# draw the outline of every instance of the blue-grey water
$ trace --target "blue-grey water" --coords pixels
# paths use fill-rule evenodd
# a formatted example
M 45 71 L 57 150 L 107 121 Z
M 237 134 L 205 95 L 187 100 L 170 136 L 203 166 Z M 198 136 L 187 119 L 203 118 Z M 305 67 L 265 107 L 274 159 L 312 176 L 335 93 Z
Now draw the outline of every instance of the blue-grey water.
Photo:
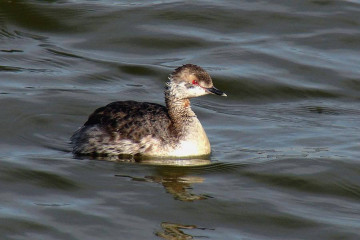
M 47 0 L 0 0 L 0 240 L 26 240 L 165 239 L 318 240 L 358 240 L 360 236 L 360 0 L 303 0 L 193 1 Z M 71 134 L 82 125 L 92 111 L 112 101 L 131 100 L 163 103 L 164 84 L 173 69 L 185 63 L 199 64 L 211 74 L 216 87 L 227 93 L 228 97 L 207 96 L 192 100 L 192 105 L 207 133 L 212 145 L 211 159 L 168 162 L 166 166 L 160 162 L 136 163 L 74 158 L 68 145 Z

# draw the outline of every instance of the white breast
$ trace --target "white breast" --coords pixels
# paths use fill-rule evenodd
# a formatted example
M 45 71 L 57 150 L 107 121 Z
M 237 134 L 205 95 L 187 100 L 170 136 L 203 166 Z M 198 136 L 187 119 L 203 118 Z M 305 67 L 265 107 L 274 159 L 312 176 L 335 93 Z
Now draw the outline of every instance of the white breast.
M 189 157 L 193 156 L 210 155 L 211 151 L 210 143 L 206 134 L 201 124 L 197 118 L 194 118 L 192 123 L 188 125 L 186 130 L 186 134 L 177 142 L 173 145 L 168 145 L 158 146 L 151 151 L 151 153 L 147 153 L 147 155 L 162 157 Z

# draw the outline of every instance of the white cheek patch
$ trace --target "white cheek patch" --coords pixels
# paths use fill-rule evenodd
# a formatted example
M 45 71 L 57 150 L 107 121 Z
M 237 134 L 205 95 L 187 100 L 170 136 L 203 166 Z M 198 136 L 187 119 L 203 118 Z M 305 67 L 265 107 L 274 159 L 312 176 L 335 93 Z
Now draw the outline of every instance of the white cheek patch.
M 170 95 L 174 96 L 176 98 L 180 99 L 191 98 L 200 96 L 208 94 L 208 91 L 204 88 L 198 85 L 194 85 L 190 83 L 186 82 L 174 83 L 176 82 L 171 82 L 167 84 L 167 86 L 170 91 Z
M 209 93 L 205 90 L 207 89 L 205 89 L 200 86 L 194 86 L 193 88 L 189 89 L 188 88 L 188 93 L 189 97 L 196 97 L 201 96 Z

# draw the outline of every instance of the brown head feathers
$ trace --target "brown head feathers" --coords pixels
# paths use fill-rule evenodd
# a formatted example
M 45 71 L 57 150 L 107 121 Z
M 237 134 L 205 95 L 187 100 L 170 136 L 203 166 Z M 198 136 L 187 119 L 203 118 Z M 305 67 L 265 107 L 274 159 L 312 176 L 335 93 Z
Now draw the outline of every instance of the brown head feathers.
M 186 64 L 182 66 L 175 69 L 174 71 L 170 76 L 171 80 L 178 82 L 183 81 L 191 83 L 194 81 L 198 82 L 200 86 L 209 88 L 213 86 L 212 80 L 210 76 L 204 69 L 199 66 L 192 64 Z

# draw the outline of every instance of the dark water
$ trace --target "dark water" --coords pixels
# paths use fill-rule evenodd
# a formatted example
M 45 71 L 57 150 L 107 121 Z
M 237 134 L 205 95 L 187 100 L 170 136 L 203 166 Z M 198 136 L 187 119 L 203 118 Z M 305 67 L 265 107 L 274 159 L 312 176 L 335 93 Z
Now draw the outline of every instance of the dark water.
M 0 239 L 227 239 L 337 239 L 360 239 L 360 0 L 215 1 L 66 1 L 2 1 L 0 7 Z M 72 133 L 81 126 L 94 109 L 112 101 L 129 99 L 162 103 L 164 82 L 174 68 L 187 62 L 203 66 L 213 77 L 216 86 L 228 94 L 228 98 L 208 96 L 192 100 L 193 107 L 207 132 L 213 151 L 210 162 L 194 160 L 195 166 L 169 166 L 75 159 L 69 151 L 68 140 Z

